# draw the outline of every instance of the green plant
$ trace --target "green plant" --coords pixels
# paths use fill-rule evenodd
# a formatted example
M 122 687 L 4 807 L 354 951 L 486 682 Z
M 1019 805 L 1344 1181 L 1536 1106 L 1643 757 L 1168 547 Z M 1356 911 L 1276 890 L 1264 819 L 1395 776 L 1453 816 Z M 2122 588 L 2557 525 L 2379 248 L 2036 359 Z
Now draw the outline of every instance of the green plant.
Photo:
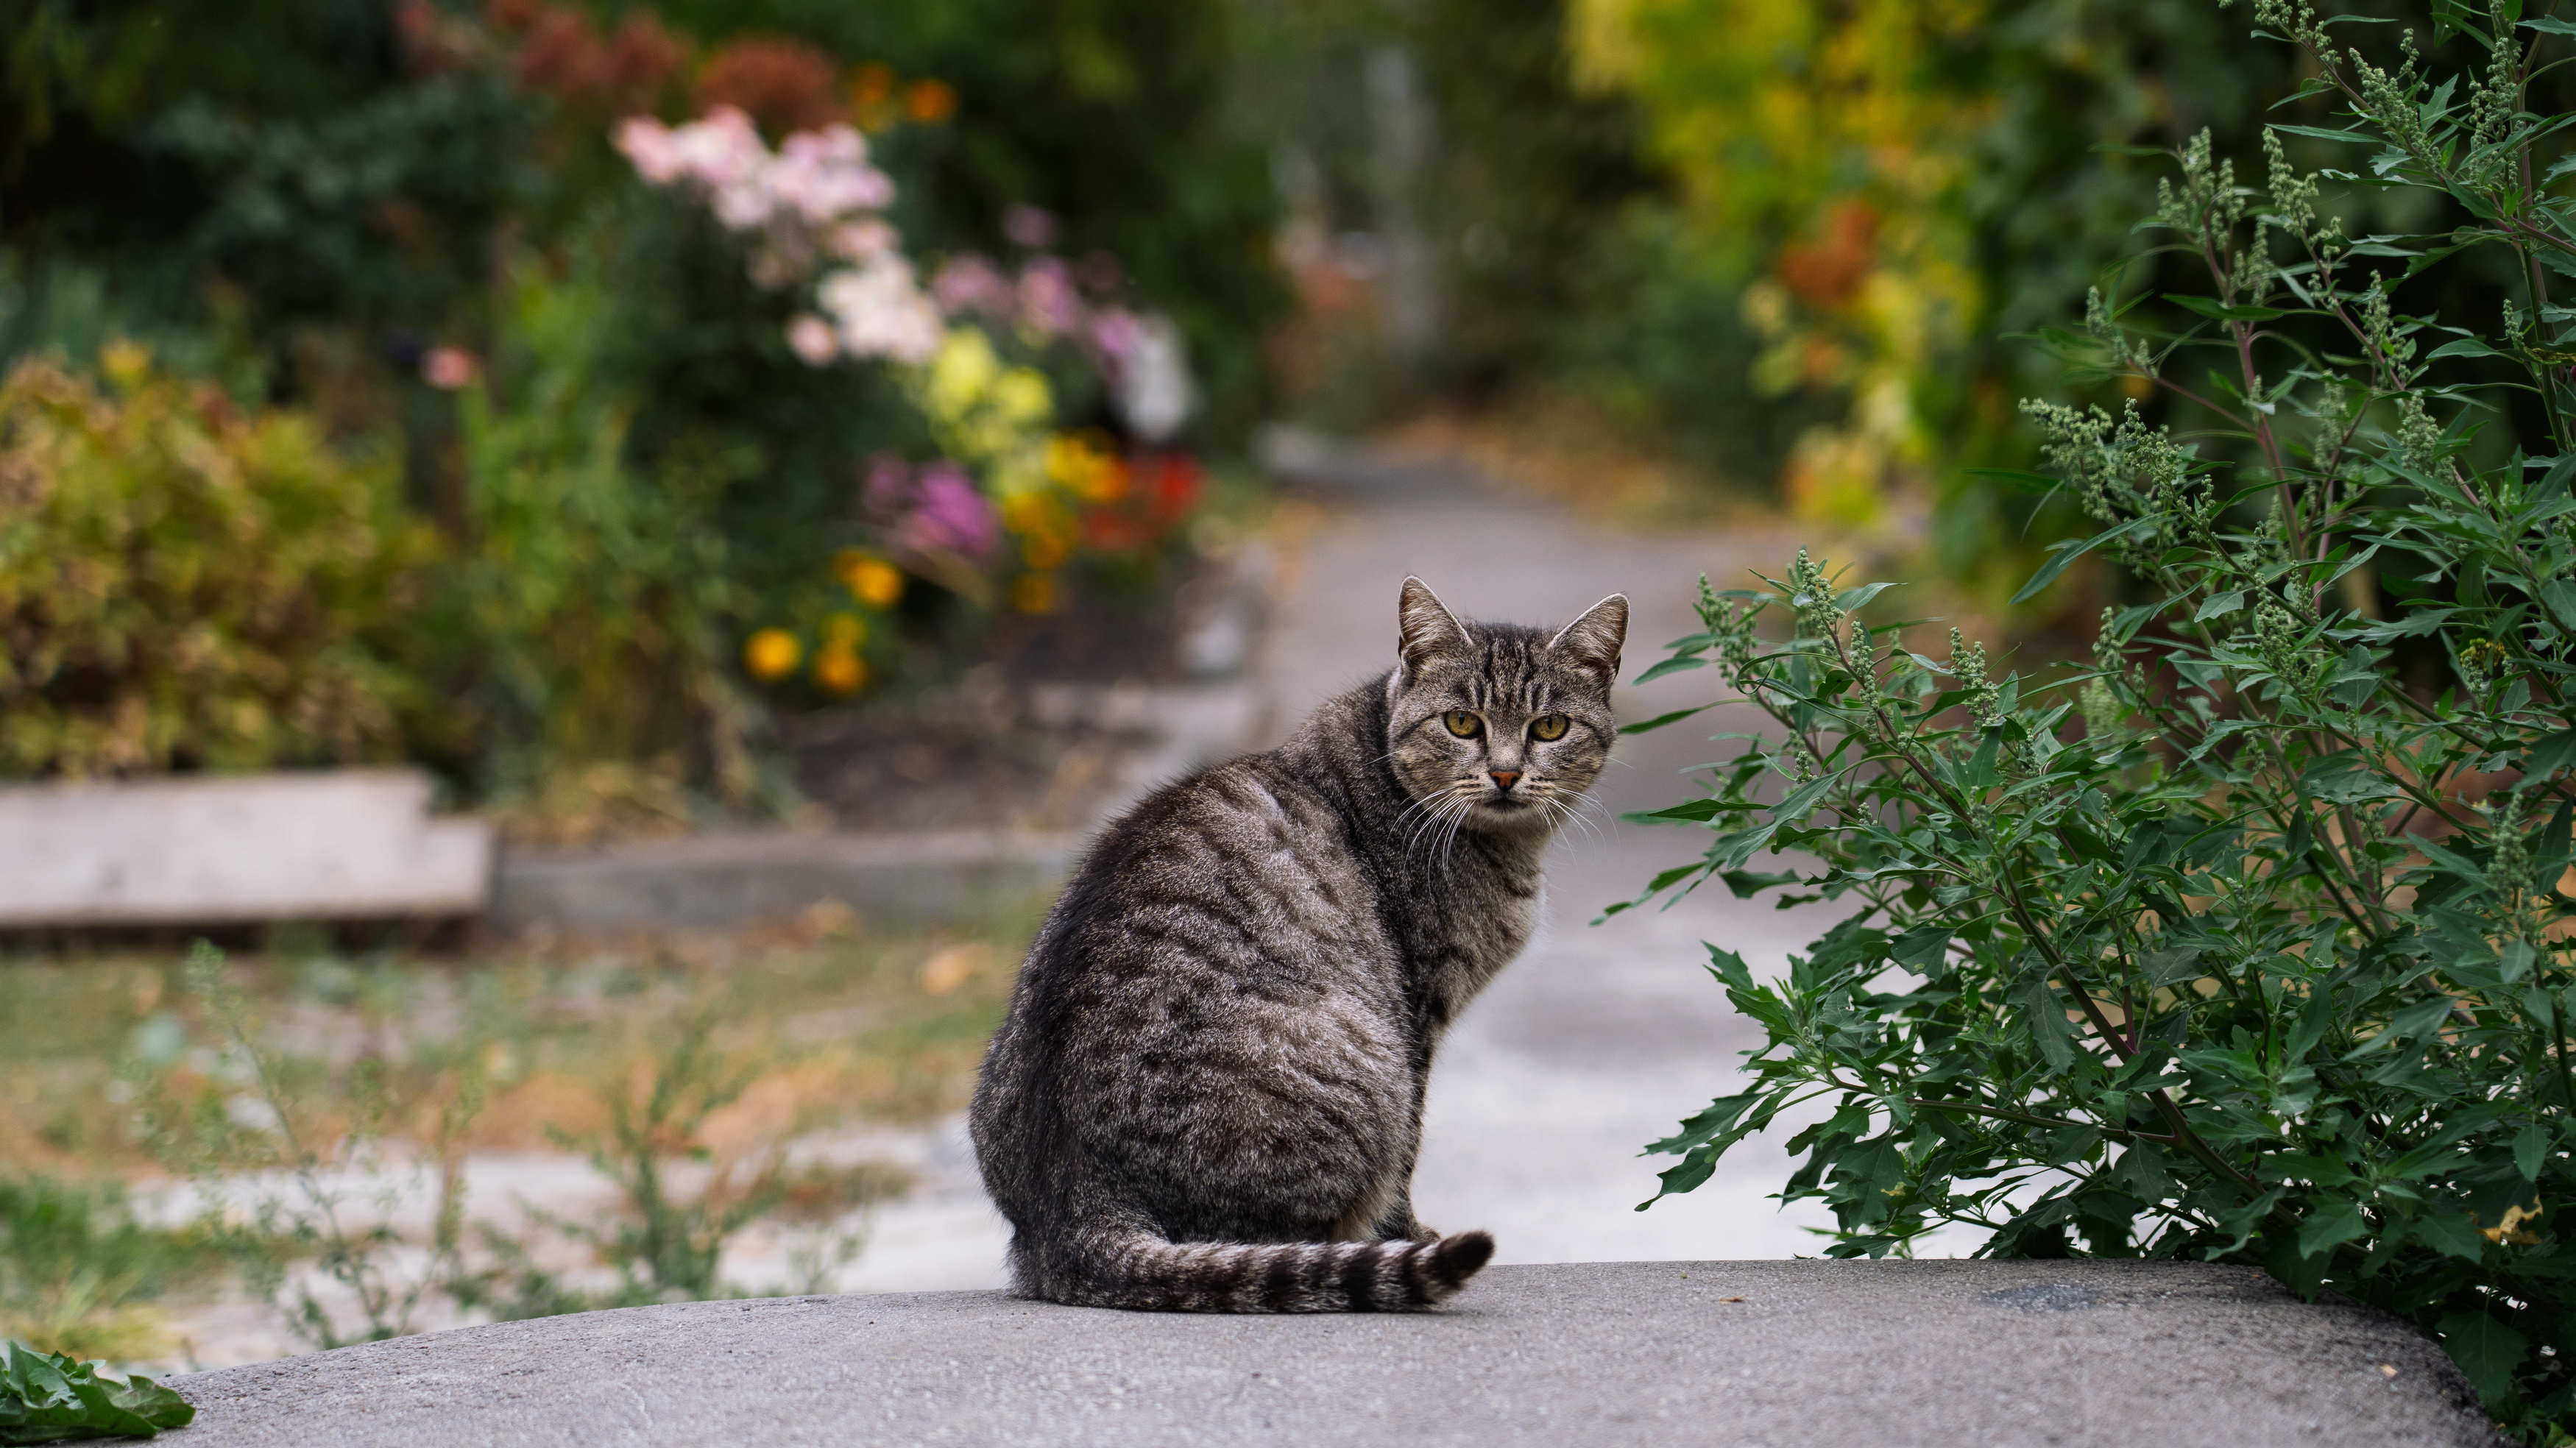
M 532 1267 L 525 1246 L 488 1238 L 503 1265 L 500 1294 L 484 1289 L 507 1317 L 728 1296 L 718 1272 L 726 1243 L 746 1227 L 774 1218 L 823 1231 L 790 1254 L 803 1285 L 811 1288 L 827 1280 L 831 1269 L 855 1258 L 865 1238 L 836 1226 L 850 1211 L 898 1194 L 909 1184 L 899 1173 L 872 1162 L 844 1170 L 790 1165 L 784 1132 L 722 1150 L 711 1140 L 710 1119 L 739 1101 L 760 1070 L 729 1064 L 713 1040 L 718 1017 L 702 1009 L 683 1024 L 632 1093 L 610 1096 L 611 1129 L 603 1136 L 585 1139 L 553 1131 L 557 1144 L 586 1153 L 596 1171 L 616 1184 L 623 1199 L 618 1212 L 597 1222 L 575 1223 L 541 1211 L 537 1219 L 582 1244 L 619 1273 L 619 1286 L 606 1294 L 582 1294 Z M 674 1172 L 698 1180 L 675 1188 Z
M 38 1352 L 14 1341 L 0 1340 L 0 1444 L 28 1444 L 74 1439 L 130 1436 L 147 1437 L 192 1423 L 196 1410 L 178 1394 L 139 1374 L 122 1383 L 98 1373 L 98 1364 L 81 1362 L 69 1356 Z
M 190 1093 L 138 1066 L 131 1079 L 143 1097 L 142 1122 L 149 1144 L 167 1166 L 191 1180 L 202 1203 L 201 1230 L 224 1245 L 242 1275 L 278 1308 L 295 1332 L 322 1350 L 408 1334 L 422 1306 L 462 1275 L 463 1144 L 483 1098 L 476 1050 L 461 1051 L 462 1068 L 440 1079 L 446 1089 L 431 1100 L 407 1099 L 385 1044 L 395 1035 L 389 1020 L 372 1021 L 366 1048 L 332 1078 L 314 1081 L 305 1063 L 271 1047 L 246 993 L 230 979 L 222 952 L 201 939 L 188 957 L 187 981 L 212 1026 L 224 1081 Z M 403 1265 L 395 1215 L 425 1188 L 434 1204 L 428 1256 L 417 1268 Z M 352 1329 L 335 1316 L 309 1276 L 294 1269 L 309 1260 L 351 1299 L 360 1322 Z M 391 1147 L 406 1118 L 425 1115 L 432 1124 L 421 1160 L 406 1162 Z
M 459 392 L 463 550 L 447 574 L 442 625 L 492 792 L 505 796 L 533 794 L 557 771 L 608 761 L 651 761 L 704 747 L 701 773 L 737 799 L 750 788 L 740 737 L 742 711 L 715 665 L 714 615 L 727 596 L 726 540 L 713 525 L 713 468 L 670 458 L 649 473 L 629 461 L 626 442 L 636 404 L 609 363 L 618 315 L 605 281 L 585 264 L 560 275 L 539 259 L 522 256 L 511 267 L 500 300 L 501 337 L 486 379 Z
M 190 766 L 220 769 L 383 758 L 398 748 L 402 712 L 417 698 L 417 683 L 383 644 L 388 625 L 406 600 L 406 570 L 423 552 L 423 532 L 401 516 L 391 468 L 342 460 L 308 417 L 285 410 L 246 414 L 216 389 L 154 371 L 140 347 L 110 347 L 108 389 L 40 361 L 20 363 L 0 386 L 0 775 L 99 775 Z
M 114 1184 L 82 1185 L 36 1175 L 0 1177 L 0 1336 L 20 1339 L 40 1351 L 64 1352 L 77 1357 L 130 1361 L 158 1356 L 167 1335 L 157 1305 L 175 1292 L 214 1275 L 223 1261 L 202 1232 L 163 1230 L 133 1219 L 122 1188 Z
M 2143 334 L 2097 296 L 2084 332 L 2055 339 L 2086 375 L 2131 377 L 2182 396 L 2208 426 L 2187 440 L 2141 416 L 2032 404 L 2053 472 L 2100 529 L 2061 546 L 2021 591 L 2031 597 L 2093 549 L 2121 563 L 2142 601 L 2105 612 L 2092 659 L 1999 679 L 1955 630 L 1943 661 L 1858 618 L 1888 584 L 1845 589 L 1805 553 L 1768 591 L 1702 590 L 1703 627 L 1649 674 L 1715 666 L 1779 730 L 1717 768 L 1714 793 L 1646 816 L 1716 830 L 1703 859 L 1657 878 L 1651 895 L 1717 877 L 1740 895 L 1840 901 L 1850 913 L 1771 983 L 1713 947 L 1713 971 L 1769 1040 L 1747 1060 L 1752 1079 L 1651 1149 L 1681 1155 L 1662 1193 L 1692 1190 L 1735 1142 L 1814 1102 L 1783 1199 L 1822 1198 L 1838 1216 L 1837 1256 L 1897 1252 L 1944 1223 L 1984 1229 L 1987 1255 L 2137 1255 L 2255 1262 L 2307 1297 L 2330 1289 L 2407 1317 L 2441 1340 L 2497 1417 L 2541 1443 L 2574 1429 L 2575 1173 L 2567 1131 L 2576 747 L 2576 512 L 2566 311 L 2547 290 L 2576 269 L 2576 220 L 2536 179 L 2553 173 L 2545 140 L 2576 120 L 2522 109 L 2524 77 L 2576 24 L 2496 13 L 2492 34 L 2446 11 L 2487 53 L 2478 71 L 2434 84 L 2415 62 L 2389 73 L 2334 47 L 2306 9 L 2260 0 L 2257 20 L 2296 41 L 2348 122 L 2335 137 L 2379 145 L 2371 184 L 2435 189 L 2470 218 L 2449 235 L 2348 240 L 2275 140 L 2265 189 L 2241 188 L 2204 139 L 2184 147 L 2154 222 L 2209 273 L 2209 294 L 2171 299 L 2202 322 L 2174 335 Z M 2393 309 L 2399 277 L 2478 246 L 2502 249 L 2529 291 L 2491 332 Z M 1755 619 L 1777 606 L 1795 622 L 1785 642 L 1762 643 Z M 1763 850 L 1812 860 L 1772 874 L 1749 868 Z

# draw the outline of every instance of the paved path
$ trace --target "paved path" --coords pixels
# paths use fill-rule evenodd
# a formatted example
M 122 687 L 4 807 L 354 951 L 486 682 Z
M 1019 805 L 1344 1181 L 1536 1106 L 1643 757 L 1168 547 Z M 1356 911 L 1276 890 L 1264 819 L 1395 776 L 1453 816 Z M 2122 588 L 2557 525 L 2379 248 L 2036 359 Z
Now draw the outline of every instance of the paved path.
M 2087 1448 L 2235 1448 L 2246 1443 L 2500 1448 L 2440 1350 L 2390 1319 L 2352 1307 L 2303 1306 L 2249 1268 L 2117 1262 L 1687 1262 L 1492 1267 L 1442 1313 L 1392 1316 L 1211 1318 L 1069 1309 L 974 1292 L 697 1303 L 482 1327 L 177 1379 L 201 1412 L 184 1448 L 315 1448 L 789 1444 L 1157 1445 L 1726 1445 L 1731 1448 L 2083 1445 Z

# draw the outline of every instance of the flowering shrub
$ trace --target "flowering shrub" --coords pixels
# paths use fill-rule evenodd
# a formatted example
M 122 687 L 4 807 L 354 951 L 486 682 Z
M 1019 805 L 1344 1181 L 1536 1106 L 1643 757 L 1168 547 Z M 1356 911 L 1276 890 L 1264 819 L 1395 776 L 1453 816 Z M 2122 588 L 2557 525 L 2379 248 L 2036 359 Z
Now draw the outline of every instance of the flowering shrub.
M 157 373 L 139 346 L 111 348 L 106 390 L 41 361 L 21 363 L 0 386 L 0 775 L 85 777 L 188 767 L 230 769 L 395 756 L 404 708 L 418 702 L 418 684 L 382 647 L 407 598 L 405 570 L 425 555 L 423 531 L 400 515 L 395 477 L 382 461 L 353 466 L 333 453 L 310 418 L 288 412 L 245 413 L 217 390 Z
M 694 191 L 721 225 L 748 246 L 747 273 L 758 286 L 811 299 L 785 326 L 785 345 L 805 366 L 888 365 L 940 455 L 918 463 L 887 451 L 867 462 L 854 509 L 876 538 L 873 550 L 839 550 L 831 567 L 849 595 L 822 615 L 813 649 L 799 632 L 771 624 L 746 641 L 743 666 L 759 681 L 783 682 L 802 664 L 826 695 L 854 694 L 873 676 L 862 650 L 869 640 L 894 641 L 887 614 L 903 591 L 882 581 L 909 573 L 979 606 L 1002 600 L 1022 612 L 1051 612 L 1064 597 L 1056 572 L 1080 556 L 1130 563 L 1155 553 L 1199 500 L 1195 460 L 1159 452 L 1130 462 L 1105 431 L 1061 432 L 1057 376 L 1101 402 L 1143 373 L 1157 341 L 1153 326 L 1107 298 L 1120 281 L 1116 261 L 1101 254 L 1076 265 L 1040 252 L 1010 272 L 980 254 L 953 258 L 924 290 L 883 212 L 894 200 L 893 182 L 870 164 L 866 138 L 846 123 L 789 134 L 773 153 L 743 112 L 723 107 L 678 128 L 637 116 L 619 126 L 615 142 L 646 182 Z M 1005 230 L 1031 248 L 1053 239 L 1053 218 L 1023 206 L 1005 218 Z M 1166 434 L 1183 418 L 1153 419 Z
M 2306 1297 L 2330 1289 L 2408 1317 L 2443 1343 L 2493 1412 L 2540 1443 L 2565 1444 L 2574 1427 L 2576 1141 L 2568 1137 L 2570 985 L 2576 985 L 2576 502 L 2567 314 L 2546 291 L 2576 256 L 2576 229 L 2529 179 L 2565 169 L 2542 145 L 2575 118 L 2526 112 L 2525 82 L 2575 27 L 2553 19 L 2464 31 L 2485 51 L 2474 71 L 2433 82 L 2409 37 L 2393 70 L 2332 44 L 2306 7 L 2256 0 L 2258 23 L 2300 47 L 2340 124 L 2273 129 L 2376 147 L 2375 176 L 2455 200 L 2474 221 L 2431 238 L 2351 237 L 2325 207 L 2335 173 L 2303 174 L 2268 136 L 2265 187 L 2243 187 L 2203 137 L 2181 149 L 2152 225 L 2206 269 L 2206 289 L 2170 299 L 2199 324 L 2171 334 L 2137 328 L 2097 294 L 2081 334 L 2057 334 L 2080 373 L 2182 398 L 2215 424 L 2182 434 L 2143 413 L 2033 405 L 2054 474 L 2100 530 L 2060 546 L 2021 593 L 2041 593 L 2084 552 L 2106 550 L 2136 579 L 2143 601 L 2104 612 L 2093 656 L 2040 677 L 1997 676 L 1956 630 L 1941 661 L 1858 619 L 1887 584 L 1845 589 L 1805 553 L 1768 592 L 1701 592 L 1703 626 L 1650 674 L 1714 666 L 1780 730 L 1720 769 L 1715 793 L 1650 815 L 1716 831 L 1702 860 L 1656 879 L 1653 893 L 1718 877 L 1738 894 L 1843 901 L 1848 915 L 1772 983 L 1713 947 L 1714 973 L 1770 1039 L 1749 1058 L 1750 1082 L 1650 1149 L 1681 1155 L 1662 1191 L 1691 1191 L 1733 1144 L 1808 1101 L 1836 1108 L 1788 1143 L 1806 1158 L 1781 1195 L 1833 1206 L 1839 1256 L 1896 1252 L 1942 1223 L 1981 1229 L 1986 1254 L 2180 1257 L 2256 1262 Z M 2468 247 L 2500 250 L 2532 290 L 2488 333 L 2396 311 L 2392 288 Z M 1754 623 L 1775 607 L 1795 621 L 1785 643 L 1763 644 Z M 1766 849 L 1819 861 L 1773 874 L 1750 868 Z

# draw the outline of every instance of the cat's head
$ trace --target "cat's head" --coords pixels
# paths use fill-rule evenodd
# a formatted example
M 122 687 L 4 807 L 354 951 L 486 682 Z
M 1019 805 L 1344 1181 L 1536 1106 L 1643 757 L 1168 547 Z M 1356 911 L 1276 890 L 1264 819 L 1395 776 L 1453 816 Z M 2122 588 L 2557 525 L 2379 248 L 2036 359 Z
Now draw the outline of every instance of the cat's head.
M 1617 731 L 1609 694 L 1618 671 L 1628 612 L 1626 596 L 1613 594 L 1555 633 L 1519 625 L 1463 624 L 1417 578 L 1405 580 L 1399 603 L 1399 660 L 1389 683 L 1389 760 L 1416 804 L 1415 819 L 1490 830 L 1546 830 L 1566 820 L 1606 764 Z

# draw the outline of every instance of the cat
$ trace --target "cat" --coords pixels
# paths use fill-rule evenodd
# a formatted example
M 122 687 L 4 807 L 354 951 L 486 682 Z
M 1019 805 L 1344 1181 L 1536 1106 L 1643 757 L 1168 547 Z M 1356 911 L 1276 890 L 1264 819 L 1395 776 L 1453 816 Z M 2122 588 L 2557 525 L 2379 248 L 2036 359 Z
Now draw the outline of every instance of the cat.
M 983 1065 L 969 1120 L 986 1187 L 1014 1229 L 1008 1256 L 1016 1294 L 1075 1305 L 1190 1311 L 1366 1311 L 1429 1308 L 1456 1292 L 1494 1252 L 1484 1231 L 1441 1237 L 1416 1221 L 1410 1195 L 1428 1072 L 1443 1030 L 1528 940 L 1541 909 L 1541 855 L 1606 764 L 1616 730 L 1610 699 L 1627 623 L 1627 598 L 1614 594 L 1559 631 L 1460 621 L 1416 578 L 1400 590 L 1396 667 L 1318 708 L 1286 743 L 1164 786 L 1104 829 L 1040 930 Z

